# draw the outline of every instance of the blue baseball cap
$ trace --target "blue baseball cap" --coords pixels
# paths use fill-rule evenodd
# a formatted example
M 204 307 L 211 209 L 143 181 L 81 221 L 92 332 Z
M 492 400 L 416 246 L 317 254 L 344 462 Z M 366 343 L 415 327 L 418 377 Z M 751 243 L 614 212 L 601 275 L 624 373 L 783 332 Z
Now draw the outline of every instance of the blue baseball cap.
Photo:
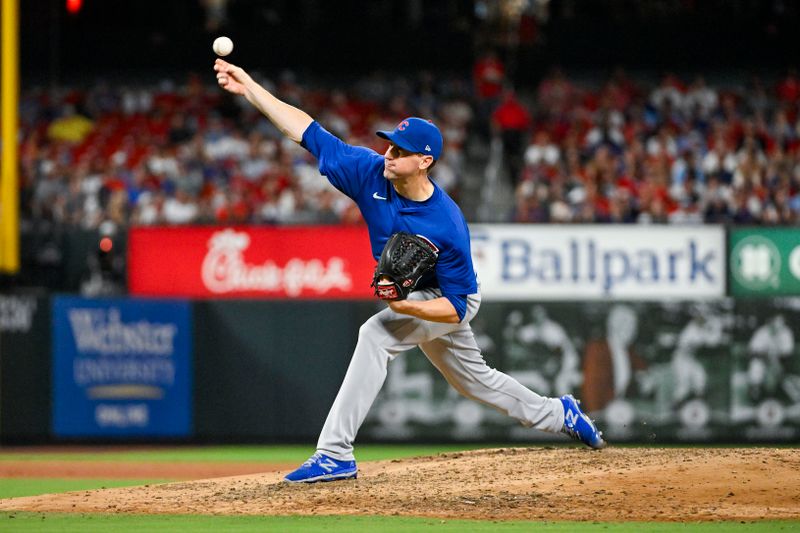
M 443 145 L 443 140 L 441 132 L 435 124 L 431 121 L 416 117 L 410 117 L 401 121 L 393 131 L 377 131 L 376 135 L 390 141 L 399 147 L 410 152 L 431 155 L 435 161 L 440 157 Z

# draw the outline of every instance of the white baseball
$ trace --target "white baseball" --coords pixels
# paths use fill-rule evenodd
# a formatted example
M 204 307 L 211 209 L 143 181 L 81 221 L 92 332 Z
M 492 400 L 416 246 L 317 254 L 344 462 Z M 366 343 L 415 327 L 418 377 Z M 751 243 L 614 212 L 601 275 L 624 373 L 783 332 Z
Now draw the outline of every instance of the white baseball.
M 215 39 L 213 43 L 213 51 L 219 56 L 227 56 L 232 52 L 233 48 L 233 43 L 231 39 L 227 37 L 223 36 Z

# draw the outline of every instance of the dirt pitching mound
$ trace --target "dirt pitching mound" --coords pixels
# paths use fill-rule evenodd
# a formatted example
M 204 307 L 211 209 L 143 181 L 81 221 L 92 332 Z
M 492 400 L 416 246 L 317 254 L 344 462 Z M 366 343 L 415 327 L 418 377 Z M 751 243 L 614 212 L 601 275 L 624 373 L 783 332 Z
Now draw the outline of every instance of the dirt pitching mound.
M 360 479 L 308 485 L 291 485 L 279 482 L 283 473 L 267 473 L 127 488 L 110 489 L 0 500 L 0 510 L 63 512 L 180 513 L 248 515 L 323 514 L 400 515 L 452 518 L 504 520 L 670 521 L 800 519 L 800 452 L 793 449 L 608 449 L 598 452 L 586 449 L 538 447 L 471 451 L 411 459 L 360 464 Z

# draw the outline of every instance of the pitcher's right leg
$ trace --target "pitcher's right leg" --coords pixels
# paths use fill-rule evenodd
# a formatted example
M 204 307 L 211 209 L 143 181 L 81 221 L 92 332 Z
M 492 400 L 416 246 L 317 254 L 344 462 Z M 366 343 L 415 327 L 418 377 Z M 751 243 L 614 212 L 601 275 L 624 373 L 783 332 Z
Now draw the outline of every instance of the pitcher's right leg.
M 317 443 L 317 450 L 339 460 L 353 460 L 353 442 L 359 429 L 385 381 L 389 361 L 399 353 L 385 321 L 381 319 L 382 311 L 364 323 L 359 330 L 359 338 L 343 382 L 328 415 Z M 413 319 L 409 317 L 404 320 L 393 321 L 391 325 L 400 330 L 414 327 Z

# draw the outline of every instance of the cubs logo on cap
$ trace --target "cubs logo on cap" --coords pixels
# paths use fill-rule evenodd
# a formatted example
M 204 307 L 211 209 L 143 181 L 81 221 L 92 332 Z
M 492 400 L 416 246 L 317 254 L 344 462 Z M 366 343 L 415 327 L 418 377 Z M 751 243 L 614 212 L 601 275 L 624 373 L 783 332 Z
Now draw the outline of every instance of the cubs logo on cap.
M 380 137 L 386 139 L 403 149 L 410 152 L 431 155 L 436 161 L 440 157 L 443 145 L 443 140 L 441 132 L 433 122 L 417 117 L 410 117 L 401 121 L 393 131 L 379 131 L 375 133 Z

